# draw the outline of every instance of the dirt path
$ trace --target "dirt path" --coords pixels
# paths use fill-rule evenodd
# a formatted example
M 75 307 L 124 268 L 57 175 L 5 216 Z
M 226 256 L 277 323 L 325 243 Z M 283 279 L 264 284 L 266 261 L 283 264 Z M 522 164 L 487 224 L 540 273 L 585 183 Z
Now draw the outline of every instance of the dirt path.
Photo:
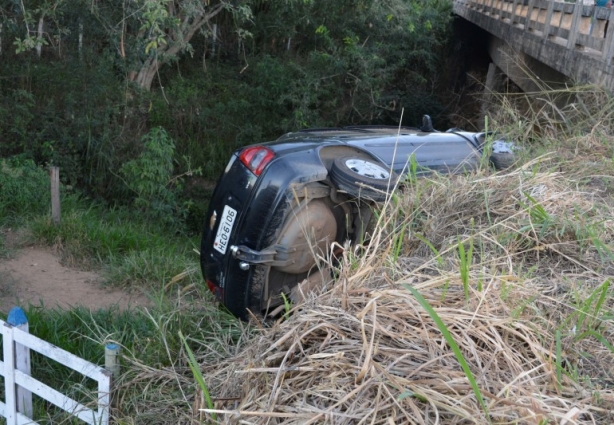
M 61 266 L 58 257 L 46 249 L 35 247 L 28 247 L 17 250 L 13 258 L 0 261 L 0 311 L 7 313 L 11 307 L 18 305 L 25 308 L 30 303 L 34 305 L 44 304 L 45 307 L 54 308 L 58 307 L 67 308 L 74 306 L 83 306 L 94 310 L 115 305 L 125 309 L 147 304 L 147 298 L 139 294 L 129 294 L 121 290 L 104 288 L 100 284 L 100 276 L 95 273 L 75 270 Z

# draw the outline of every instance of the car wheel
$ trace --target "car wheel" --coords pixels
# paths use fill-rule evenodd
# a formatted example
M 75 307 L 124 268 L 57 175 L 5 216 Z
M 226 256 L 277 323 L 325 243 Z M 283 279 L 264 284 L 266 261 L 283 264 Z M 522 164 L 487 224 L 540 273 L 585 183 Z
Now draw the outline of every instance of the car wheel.
M 384 201 L 388 193 L 394 186 L 397 180 L 396 174 L 390 170 L 384 165 L 371 159 L 348 156 L 334 159 L 329 175 L 331 181 L 335 187 L 346 192 L 352 196 L 358 198 L 364 198 L 379 202 Z
M 318 272 L 323 264 L 319 259 L 329 257 L 331 244 L 335 242 L 340 246 L 347 237 L 347 229 L 351 226 L 345 221 L 351 219 L 351 212 L 346 204 L 336 204 L 327 195 L 316 199 L 300 198 L 293 196 L 286 207 L 279 210 L 281 214 L 275 238 L 270 244 L 276 251 L 274 262 L 258 265 L 252 279 L 246 283 L 247 289 L 247 307 L 254 315 L 262 317 L 276 316 L 279 307 L 285 305 L 284 296 L 296 301 L 300 299 L 296 291 L 297 286 L 307 280 L 299 291 L 309 292 L 318 280 L 309 276 Z M 318 183 L 309 187 L 313 192 L 319 186 L 331 190 L 328 186 Z

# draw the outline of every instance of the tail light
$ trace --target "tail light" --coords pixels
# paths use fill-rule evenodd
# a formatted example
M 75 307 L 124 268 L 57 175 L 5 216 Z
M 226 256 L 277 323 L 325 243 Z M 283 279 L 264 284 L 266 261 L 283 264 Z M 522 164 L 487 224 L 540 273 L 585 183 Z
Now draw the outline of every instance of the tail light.
M 268 163 L 274 158 L 275 154 L 269 149 L 263 146 L 255 146 L 246 148 L 242 151 L 239 157 L 240 161 L 254 174 L 258 177 L 260 175 Z
M 208 279 L 206 279 L 206 282 L 209 289 L 212 293 L 215 293 L 215 290 L 217 286 L 210 280 Z
M 209 289 L 214 295 L 217 300 L 221 302 L 223 302 L 224 298 L 224 290 L 211 281 L 211 280 L 207 279 L 206 282 Z

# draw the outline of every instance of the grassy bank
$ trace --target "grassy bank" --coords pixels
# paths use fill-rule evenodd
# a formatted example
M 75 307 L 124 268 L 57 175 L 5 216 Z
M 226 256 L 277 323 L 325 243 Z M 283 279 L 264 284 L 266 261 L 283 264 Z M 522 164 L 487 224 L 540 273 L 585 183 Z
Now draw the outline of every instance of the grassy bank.
M 216 307 L 202 283 L 194 251 L 199 240 L 166 232 L 121 210 L 110 211 L 79 199 L 66 202 L 66 219 L 60 227 L 53 226 L 42 214 L 24 221 L 32 242 L 55 246 L 68 262 L 101 269 L 110 285 L 145 288 L 153 299 L 150 307 L 134 312 L 32 309 L 32 332 L 100 364 L 102 344 L 113 340 L 124 346 L 123 371 L 118 386 L 117 424 L 220 423 L 268 423 L 553 424 L 605 424 L 614 423 L 614 299 L 612 291 L 614 257 L 614 100 L 600 90 L 581 88 L 573 105 L 556 107 L 555 93 L 540 93 L 532 109 L 519 109 L 523 99 L 500 100 L 488 124 L 511 135 L 523 146 L 517 166 L 498 174 L 487 166 L 472 174 L 451 177 L 435 175 L 415 180 L 409 173 L 403 188 L 382 207 L 368 247 L 346 247 L 341 263 L 330 264 L 336 279 L 276 323 L 241 324 Z M 189 352 L 193 353 L 205 383 L 198 384 L 190 367 Z M 44 373 L 61 384 L 66 379 L 51 366 Z

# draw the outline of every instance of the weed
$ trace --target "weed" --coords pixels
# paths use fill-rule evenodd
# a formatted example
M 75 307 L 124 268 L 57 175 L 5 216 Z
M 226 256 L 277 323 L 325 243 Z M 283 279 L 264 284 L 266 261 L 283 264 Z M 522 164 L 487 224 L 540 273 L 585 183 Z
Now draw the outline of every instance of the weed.
M 560 391 L 562 379 L 562 373 L 563 369 L 562 364 L 562 357 L 563 355 L 561 345 L 561 332 L 557 329 L 555 333 L 555 337 L 556 351 L 555 355 L 556 367 L 556 372 L 557 384 Z
M 168 224 L 176 224 L 180 218 L 185 218 L 190 205 L 179 203 L 179 196 L 182 189 L 182 179 L 185 175 L 200 174 L 200 168 L 192 169 L 189 158 L 184 158 L 187 170 L 184 175 L 174 176 L 175 144 L 163 128 L 158 127 L 151 130 L 147 135 L 143 136 L 144 149 L 139 157 L 122 165 L 120 172 L 126 185 L 136 196 L 134 203 L 135 207 Z
M 284 306 L 284 319 L 289 319 L 292 306 L 291 300 L 283 293 L 281 293 L 281 296 L 283 300 Z
M 466 300 L 469 301 L 469 283 L 470 271 L 472 263 L 473 251 L 473 239 L 469 239 L 469 249 L 466 253 L 464 243 L 460 241 L 458 243 L 458 252 L 460 263 L 460 275 Z
M 397 261 L 402 252 L 404 238 L 406 230 L 407 225 L 408 224 L 404 223 L 394 237 L 393 246 L 393 263 Z
M 608 298 L 611 279 L 607 278 L 600 286 L 596 287 L 584 301 L 578 301 L 578 306 L 575 310 L 562 324 L 560 328 L 568 328 L 573 324 L 572 328 L 574 336 L 574 340 L 577 342 L 589 337 L 593 337 L 614 354 L 614 347 L 600 332 L 600 328 L 603 323 L 604 316 L 601 312 L 603 306 Z
M 204 378 L 199 365 L 195 357 L 193 352 L 190 348 L 186 339 L 180 331 L 178 335 L 183 343 L 186 352 L 188 356 L 188 364 L 193 374 L 194 378 L 198 384 L 206 400 L 207 406 L 210 409 L 214 409 L 214 405 Z M 212 413 L 212 417 L 213 421 L 217 421 L 217 417 L 215 413 Z

